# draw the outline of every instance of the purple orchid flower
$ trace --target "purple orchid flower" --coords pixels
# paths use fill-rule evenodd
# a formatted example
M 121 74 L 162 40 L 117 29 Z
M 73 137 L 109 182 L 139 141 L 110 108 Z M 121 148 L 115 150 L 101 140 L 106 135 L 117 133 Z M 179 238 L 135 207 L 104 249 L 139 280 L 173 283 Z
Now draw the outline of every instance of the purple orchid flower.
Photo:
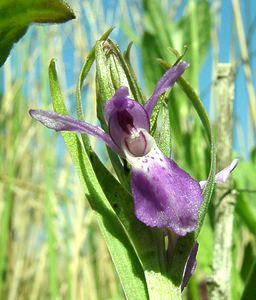
M 202 189 L 198 181 L 194 179 L 177 165 L 173 160 L 165 156 L 157 146 L 155 141 L 150 134 L 150 117 L 160 95 L 172 86 L 183 73 L 188 66 L 187 62 L 182 62 L 168 70 L 158 82 L 152 95 L 144 106 L 129 98 L 128 87 L 120 87 L 109 101 L 105 102 L 104 115 L 108 128 L 108 133 L 104 132 L 101 128 L 82 121 L 76 120 L 70 117 L 57 114 L 53 112 L 49 112 L 40 110 L 29 110 L 31 117 L 39 121 L 44 125 L 57 131 L 73 131 L 81 133 L 86 133 L 95 136 L 100 139 L 110 148 L 124 158 L 130 163 L 132 168 L 131 183 L 131 188 L 134 200 L 135 212 L 137 218 L 145 224 L 152 227 L 167 228 L 171 229 L 176 235 L 183 236 L 197 228 L 198 222 L 198 214 L 203 198 Z

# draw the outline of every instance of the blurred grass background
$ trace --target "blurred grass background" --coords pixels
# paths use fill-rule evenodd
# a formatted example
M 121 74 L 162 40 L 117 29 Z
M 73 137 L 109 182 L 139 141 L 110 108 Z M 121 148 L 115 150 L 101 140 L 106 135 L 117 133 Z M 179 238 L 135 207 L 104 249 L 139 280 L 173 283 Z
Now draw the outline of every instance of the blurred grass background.
M 232 299 L 240 299 L 250 273 L 255 269 L 256 195 L 255 100 L 255 49 L 256 9 L 254 1 L 208 1 L 204 0 L 172 1 L 163 0 L 125 1 L 82 1 L 74 0 L 69 2 L 76 15 L 76 20 L 57 26 L 33 26 L 16 46 L 0 72 L 0 299 L 64 299 L 115 300 L 124 298 L 119 282 L 103 239 L 84 196 L 82 189 L 60 136 L 47 130 L 29 118 L 27 112 L 30 107 L 51 110 L 48 79 L 48 63 L 55 57 L 63 93 L 71 113 L 75 110 L 75 83 L 87 53 L 99 37 L 111 26 L 117 26 L 111 35 L 124 51 L 131 39 L 135 44 L 132 54 L 132 63 L 148 97 L 163 72 L 155 60 L 159 57 L 171 62 L 176 60 L 167 47 L 173 47 L 182 53 L 184 44 L 190 46 L 185 57 L 191 64 L 186 76 L 193 86 L 201 95 L 211 117 L 213 126 L 217 123 L 215 92 L 216 68 L 218 61 L 225 59 L 235 65 L 236 83 L 234 126 L 234 156 L 239 156 L 241 161 L 233 176 L 237 200 L 235 214 L 232 277 Z M 209 167 L 209 157 L 202 127 L 190 105 L 179 89 L 175 88 L 169 102 L 170 122 L 172 130 L 172 144 L 175 158 L 179 164 L 199 180 L 205 178 Z M 206 299 L 206 280 L 211 273 L 213 239 L 212 208 L 199 239 L 200 244 L 197 270 L 184 295 L 184 299 Z M 84 102 L 87 122 L 96 123 L 94 73 L 90 72 L 84 88 Z M 225 34 L 227 44 L 223 48 L 223 41 Z M 232 16 L 232 7 L 238 11 Z

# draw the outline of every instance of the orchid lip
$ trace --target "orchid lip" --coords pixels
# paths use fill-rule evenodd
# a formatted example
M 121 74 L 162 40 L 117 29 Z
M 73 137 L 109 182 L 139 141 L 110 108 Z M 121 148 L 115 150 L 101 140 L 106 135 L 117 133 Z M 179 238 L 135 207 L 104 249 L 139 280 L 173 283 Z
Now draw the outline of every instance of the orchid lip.
M 149 152 L 142 157 L 136 157 L 128 156 L 126 151 L 126 158 L 132 166 L 132 191 L 135 203 L 135 213 L 138 219 L 150 227 L 169 228 L 179 236 L 183 236 L 197 229 L 198 223 L 198 214 L 203 198 L 202 191 L 198 182 L 182 169 L 172 160 L 166 157 L 158 148 L 151 136 L 154 143 L 152 144 Z

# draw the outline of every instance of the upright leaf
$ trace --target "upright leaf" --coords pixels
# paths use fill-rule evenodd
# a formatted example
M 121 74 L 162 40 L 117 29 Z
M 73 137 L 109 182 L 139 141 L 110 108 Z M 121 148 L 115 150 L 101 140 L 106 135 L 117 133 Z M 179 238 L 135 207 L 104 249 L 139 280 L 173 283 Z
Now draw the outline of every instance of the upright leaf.
M 255 258 L 251 268 L 246 285 L 242 295 L 241 300 L 246 300 L 255 299 L 256 297 L 255 281 L 256 275 L 256 260 Z

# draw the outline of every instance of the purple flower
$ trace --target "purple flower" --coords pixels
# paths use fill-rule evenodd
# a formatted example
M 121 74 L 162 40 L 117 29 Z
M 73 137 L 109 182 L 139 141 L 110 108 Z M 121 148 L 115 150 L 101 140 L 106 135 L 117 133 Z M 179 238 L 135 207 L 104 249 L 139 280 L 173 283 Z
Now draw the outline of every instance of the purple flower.
M 112 98 L 105 103 L 104 114 L 105 120 L 108 125 L 108 133 L 104 132 L 101 128 L 82 121 L 79 121 L 67 116 L 63 116 L 55 113 L 39 110 L 30 110 L 29 112 L 32 117 L 42 123 L 46 126 L 57 131 L 73 131 L 81 133 L 86 133 L 97 137 L 103 141 L 110 148 L 128 161 L 132 167 L 131 184 L 131 188 L 134 200 L 135 214 L 139 220 L 149 226 L 153 227 L 168 228 L 178 235 L 183 236 L 197 228 L 198 220 L 198 214 L 203 198 L 202 189 L 198 181 L 194 179 L 177 165 L 173 160 L 167 157 L 159 150 L 154 139 L 150 134 L 150 117 L 160 95 L 172 86 L 183 73 L 189 64 L 182 62 L 167 71 L 159 81 L 152 95 L 144 106 L 129 98 L 128 87 L 120 87 Z

